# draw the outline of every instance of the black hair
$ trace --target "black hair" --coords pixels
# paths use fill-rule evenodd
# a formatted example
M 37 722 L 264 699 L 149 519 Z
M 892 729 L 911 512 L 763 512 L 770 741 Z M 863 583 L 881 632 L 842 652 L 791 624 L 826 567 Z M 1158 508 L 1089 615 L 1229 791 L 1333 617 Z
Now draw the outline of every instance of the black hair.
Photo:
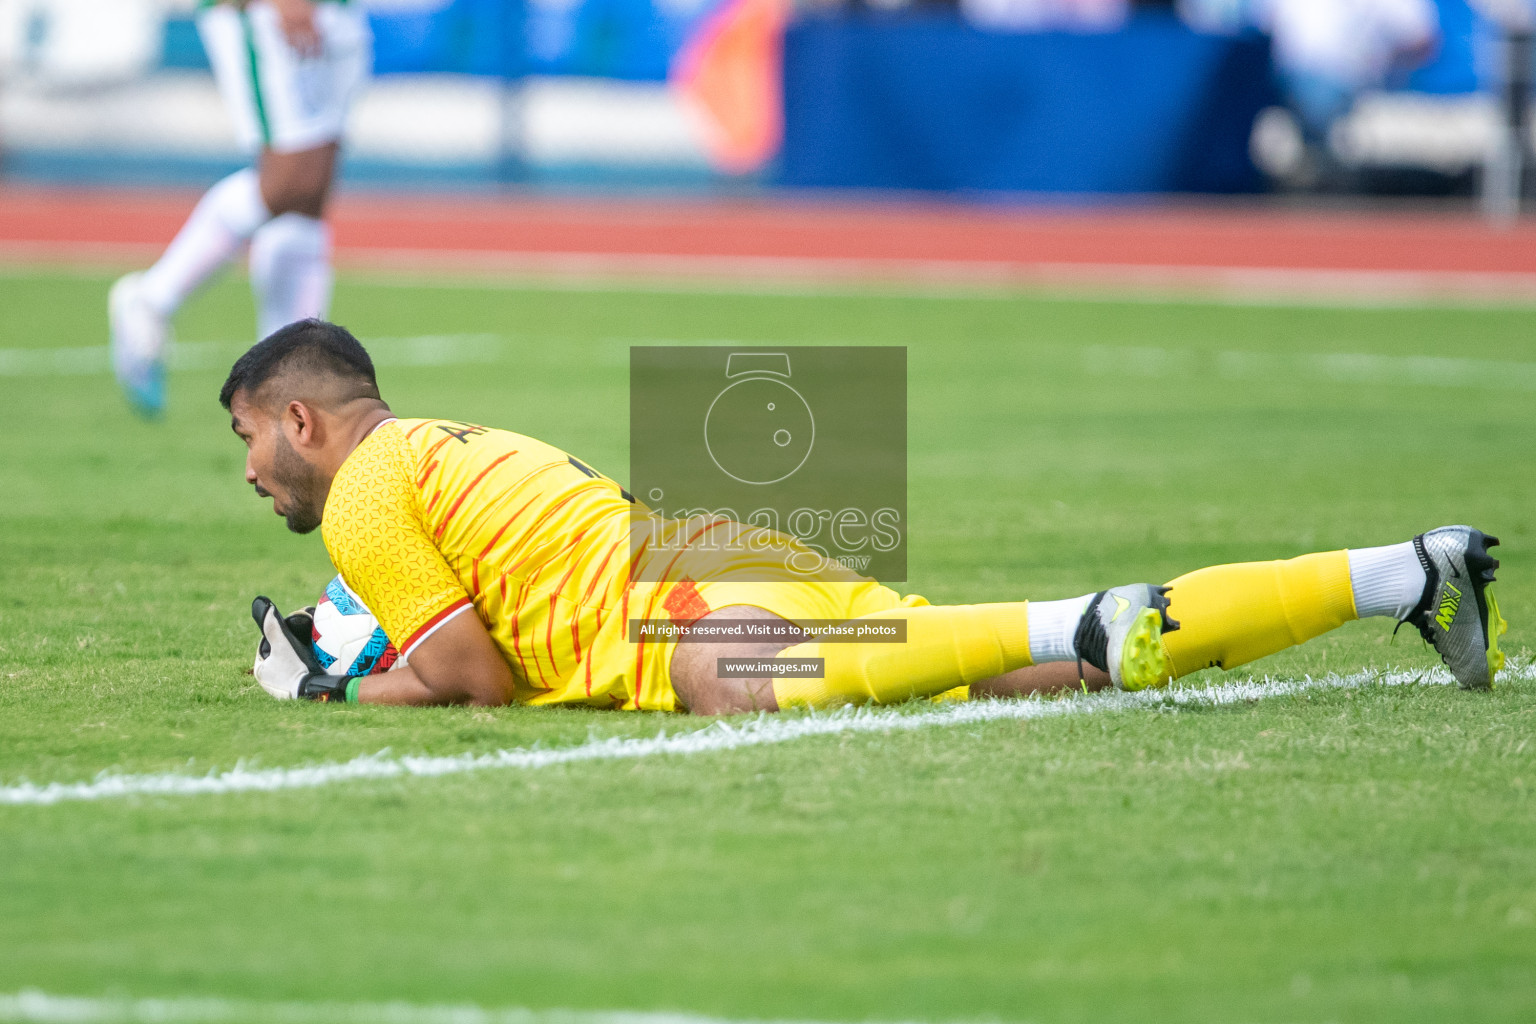
M 325 374 L 355 384 L 356 397 L 379 398 L 374 366 L 367 352 L 354 336 L 342 326 L 317 319 L 307 319 L 292 323 L 274 332 L 251 348 L 236 361 L 221 389 L 219 399 L 222 406 L 229 411 L 235 392 L 243 391 L 250 395 L 283 372 L 294 370 L 309 374 Z

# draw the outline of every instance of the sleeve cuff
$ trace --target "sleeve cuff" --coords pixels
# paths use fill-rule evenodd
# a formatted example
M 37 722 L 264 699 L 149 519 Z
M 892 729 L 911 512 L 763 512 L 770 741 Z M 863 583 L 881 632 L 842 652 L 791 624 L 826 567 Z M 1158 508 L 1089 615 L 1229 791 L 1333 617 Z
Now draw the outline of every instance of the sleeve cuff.
M 412 634 L 399 648 L 402 658 L 408 657 L 413 650 L 451 619 L 471 607 L 471 600 L 466 595 L 436 614 Z

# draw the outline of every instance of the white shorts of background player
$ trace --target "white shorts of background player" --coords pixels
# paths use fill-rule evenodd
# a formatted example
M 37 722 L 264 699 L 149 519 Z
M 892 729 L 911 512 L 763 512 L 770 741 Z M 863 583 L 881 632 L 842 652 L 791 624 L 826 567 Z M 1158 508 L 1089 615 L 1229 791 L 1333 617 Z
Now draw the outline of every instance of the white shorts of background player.
M 265 148 L 280 153 L 300 152 L 341 140 L 350 105 L 371 76 L 372 39 L 361 4 L 328 0 L 315 5 L 315 23 L 322 45 L 319 53 L 308 57 L 295 50 L 283 33 L 277 11 L 264 0 L 252 0 L 241 9 L 231 4 L 218 4 L 200 9 L 196 23 L 220 90 L 233 119 L 239 144 L 250 152 Z

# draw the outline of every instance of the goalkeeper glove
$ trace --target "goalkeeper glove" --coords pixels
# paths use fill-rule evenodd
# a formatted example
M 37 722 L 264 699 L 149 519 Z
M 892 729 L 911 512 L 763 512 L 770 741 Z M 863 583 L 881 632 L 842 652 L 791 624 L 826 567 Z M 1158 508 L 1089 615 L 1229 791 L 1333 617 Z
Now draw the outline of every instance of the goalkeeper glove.
M 253 673 L 263 689 L 276 699 L 305 699 L 330 702 L 356 700 L 357 677 L 326 675 L 316 659 L 308 638 L 312 629 L 312 616 L 302 612 L 283 618 L 270 600 L 263 595 L 252 601 L 252 616 L 262 633 Z

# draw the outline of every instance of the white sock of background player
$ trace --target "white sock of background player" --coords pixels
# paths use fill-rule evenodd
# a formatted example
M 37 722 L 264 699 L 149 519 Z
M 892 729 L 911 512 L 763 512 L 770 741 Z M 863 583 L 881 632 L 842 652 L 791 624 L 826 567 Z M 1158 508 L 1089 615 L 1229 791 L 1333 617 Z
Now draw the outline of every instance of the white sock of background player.
M 142 277 L 141 293 L 150 307 L 162 317 L 170 317 L 201 284 L 238 253 L 259 227 L 272 218 L 261 196 L 258 173 L 252 168 L 246 168 L 219 181 L 205 194 L 163 255 Z
M 287 324 L 310 317 L 324 318 L 327 314 L 332 292 L 331 237 L 329 228 L 323 221 L 296 213 L 287 213 L 272 219 L 257 231 L 252 239 L 250 253 L 250 279 L 257 306 L 258 338 L 263 338 Z

